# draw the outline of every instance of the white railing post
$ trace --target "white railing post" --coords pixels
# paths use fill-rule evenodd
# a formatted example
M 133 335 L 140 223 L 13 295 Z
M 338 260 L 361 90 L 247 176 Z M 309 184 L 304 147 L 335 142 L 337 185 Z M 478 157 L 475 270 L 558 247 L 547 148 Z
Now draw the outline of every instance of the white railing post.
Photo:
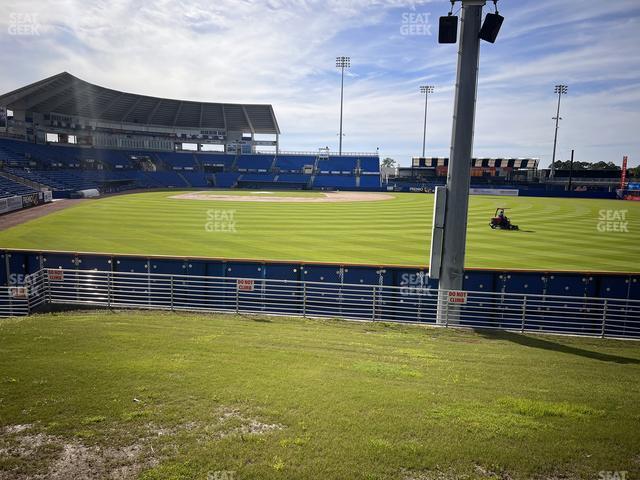
M 305 281 L 303 281 L 303 317 L 306 317 L 306 313 L 307 295 L 307 282 Z
M 373 288 L 372 303 L 372 320 L 375 321 L 376 319 L 376 287 L 374 284 Z
M 49 273 L 49 269 L 45 269 L 46 280 L 47 290 L 48 303 L 52 305 L 51 281 L 50 283 Z
M 526 311 L 527 300 L 527 296 L 525 295 L 523 299 L 522 311 L 521 328 L 521 333 L 524 333 L 525 329 Z
M 111 294 L 113 278 L 112 277 L 112 272 L 107 272 L 107 302 L 109 310 L 111 307 L 111 302 L 112 292 Z
M 445 293 L 444 298 L 444 306 L 445 324 L 445 328 L 449 327 L 448 326 L 449 314 L 448 309 L 449 311 L 449 304 L 448 293 Z
M 239 312 L 239 293 L 238 282 L 236 279 L 236 286 L 235 284 L 236 292 L 235 297 L 236 303 L 236 307 L 235 310 L 237 315 Z
M 170 306 L 172 312 L 174 309 L 174 277 L 175 276 L 171 275 L 170 280 Z
M 608 298 L 604 300 L 603 312 L 602 323 L 601 334 L 601 338 L 605 338 L 606 319 L 608 304 Z

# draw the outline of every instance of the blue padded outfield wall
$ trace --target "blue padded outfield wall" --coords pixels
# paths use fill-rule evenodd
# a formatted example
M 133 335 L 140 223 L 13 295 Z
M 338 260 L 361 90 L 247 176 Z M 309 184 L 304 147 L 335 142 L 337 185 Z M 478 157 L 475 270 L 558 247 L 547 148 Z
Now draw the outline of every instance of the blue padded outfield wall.
M 415 289 L 437 288 L 437 281 L 427 280 L 427 267 L 350 265 L 322 263 L 302 263 L 205 258 L 197 258 L 95 254 L 89 253 L 41 252 L 29 250 L 0 250 L 0 258 L 4 265 L 0 272 L 0 283 L 5 286 L 21 285 L 25 276 L 44 268 L 56 268 L 184 275 L 289 280 L 352 284 L 397 286 Z M 477 291 L 610 298 L 640 300 L 640 273 L 622 274 L 602 272 L 597 273 L 493 270 L 470 269 L 465 272 L 464 290 Z

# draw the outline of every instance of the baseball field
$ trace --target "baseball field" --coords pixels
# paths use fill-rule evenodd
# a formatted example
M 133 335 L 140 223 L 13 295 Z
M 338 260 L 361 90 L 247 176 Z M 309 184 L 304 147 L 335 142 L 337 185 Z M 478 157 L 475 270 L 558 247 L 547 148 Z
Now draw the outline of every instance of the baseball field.
M 74 251 L 240 258 L 251 259 L 409 265 L 428 265 L 433 203 L 433 194 L 385 193 L 257 192 L 235 191 L 161 191 L 123 195 L 86 201 L 0 232 L 0 247 Z M 470 201 L 466 267 L 491 268 L 608 271 L 631 272 L 640 270 L 640 249 L 638 243 L 640 228 L 640 203 L 613 200 L 472 196 Z M 507 215 L 520 227 L 520 231 L 494 231 L 487 224 L 498 207 L 507 207 Z

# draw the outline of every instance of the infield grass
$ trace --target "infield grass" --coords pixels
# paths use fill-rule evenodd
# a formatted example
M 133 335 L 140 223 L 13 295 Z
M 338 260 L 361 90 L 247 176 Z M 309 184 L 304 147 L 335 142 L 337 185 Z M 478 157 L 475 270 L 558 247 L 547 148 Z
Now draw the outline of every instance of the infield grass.
M 597 478 L 600 471 L 627 471 L 627 479 L 640 475 L 640 351 L 636 342 L 449 330 L 411 326 L 248 316 L 182 314 L 128 311 L 43 314 L 0 322 L 0 478 L 110 478 L 117 468 L 143 479 L 321 479 Z
M 383 201 L 335 203 L 270 203 L 173 199 L 168 197 L 187 192 L 163 191 L 124 195 L 89 201 L 0 232 L 0 247 L 135 254 L 146 255 L 151 254 L 280 260 L 379 264 L 428 265 L 433 201 L 433 194 L 393 194 L 394 199 Z M 640 202 L 626 202 L 611 200 L 471 196 L 470 201 L 466 267 L 487 268 L 636 272 L 640 270 Z M 521 227 L 521 231 L 493 231 L 487 225 L 496 207 L 509 207 L 507 214 Z M 600 214 L 625 218 L 627 232 L 599 231 Z M 319 196 L 320 192 L 277 192 L 270 195 Z M 234 195 L 255 195 L 251 192 L 233 190 L 219 193 Z

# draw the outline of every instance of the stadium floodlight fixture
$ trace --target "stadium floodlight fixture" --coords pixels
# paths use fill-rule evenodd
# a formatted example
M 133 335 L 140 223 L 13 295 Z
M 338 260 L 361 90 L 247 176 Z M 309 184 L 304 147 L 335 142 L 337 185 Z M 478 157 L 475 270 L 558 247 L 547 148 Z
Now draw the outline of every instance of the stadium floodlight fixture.
M 340 105 L 340 116 L 339 139 L 339 155 L 343 154 L 342 153 L 343 127 L 343 119 L 344 79 L 344 72 L 345 68 L 350 68 L 351 64 L 351 60 L 349 56 L 337 56 L 336 59 L 336 67 L 341 69 L 341 82 Z
M 559 84 L 555 86 L 554 93 L 558 95 L 557 110 L 556 116 L 551 118 L 555 121 L 555 128 L 553 149 L 551 166 L 550 175 L 551 178 L 554 178 L 555 172 L 555 163 L 558 131 L 560 116 L 560 99 L 563 94 L 567 94 L 568 86 L 563 84 Z
M 425 95 L 424 121 L 423 133 L 422 152 L 422 158 L 426 157 L 425 156 L 426 138 L 427 116 L 427 112 L 428 98 L 429 94 L 434 92 L 434 86 L 430 85 L 424 85 L 420 87 L 420 93 Z
M 350 61 L 351 61 L 349 56 L 340 56 L 336 57 L 336 67 L 339 68 L 348 68 L 352 65 L 350 65 Z

